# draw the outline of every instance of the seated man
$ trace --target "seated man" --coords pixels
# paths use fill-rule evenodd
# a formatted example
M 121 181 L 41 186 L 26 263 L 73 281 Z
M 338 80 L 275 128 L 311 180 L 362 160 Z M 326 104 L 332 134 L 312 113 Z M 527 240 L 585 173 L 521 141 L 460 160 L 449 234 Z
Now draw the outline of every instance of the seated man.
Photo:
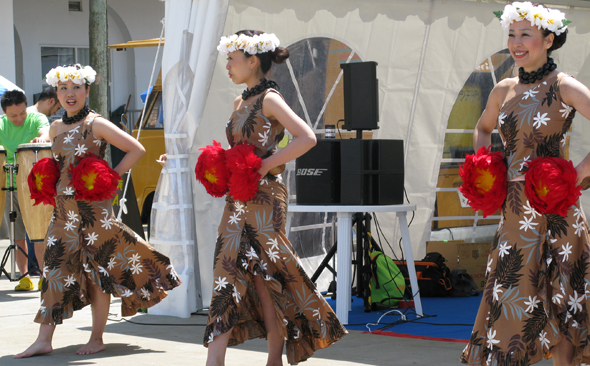
M 4 115 L 0 116 L 0 143 L 6 151 L 6 163 L 11 164 L 15 163 L 14 153 L 18 145 L 25 143 L 49 142 L 49 125 L 46 115 L 39 113 L 26 113 L 27 99 L 25 94 L 17 90 L 5 92 L 2 96 L 0 102 Z M 17 218 L 15 222 L 15 244 L 27 254 L 27 248 L 25 238 L 25 230 L 19 207 L 17 195 L 14 193 L 14 209 L 17 213 Z M 21 275 L 27 273 L 27 257 L 18 249 L 16 256 L 17 266 Z M 33 283 L 28 275 L 21 279 L 15 290 L 20 291 L 29 291 L 34 289 Z M 44 243 L 35 243 L 35 251 L 40 267 L 43 268 Z M 8 190 L 4 216 L 8 217 L 10 209 L 10 193 Z M 42 286 L 42 278 L 38 286 Z M 7 175 L 7 188 L 9 183 Z M 15 176 L 12 181 L 17 181 Z
M 32 106 L 31 106 L 26 109 L 27 113 L 41 113 L 48 117 L 48 118 L 56 113 L 61 107 L 60 103 L 57 98 L 56 90 L 51 85 L 43 90 L 40 94 L 38 101 Z

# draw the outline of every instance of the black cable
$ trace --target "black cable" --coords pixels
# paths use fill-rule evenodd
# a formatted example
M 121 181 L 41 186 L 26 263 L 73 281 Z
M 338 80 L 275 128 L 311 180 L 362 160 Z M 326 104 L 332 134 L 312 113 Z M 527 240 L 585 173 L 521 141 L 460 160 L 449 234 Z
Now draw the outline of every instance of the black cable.
M 345 120 L 343 119 L 339 119 L 341 120 L 338 120 L 336 124 L 336 128 L 338 131 L 338 132 L 340 139 L 342 139 L 341 130 L 338 126 L 338 123 L 341 122 L 345 122 Z

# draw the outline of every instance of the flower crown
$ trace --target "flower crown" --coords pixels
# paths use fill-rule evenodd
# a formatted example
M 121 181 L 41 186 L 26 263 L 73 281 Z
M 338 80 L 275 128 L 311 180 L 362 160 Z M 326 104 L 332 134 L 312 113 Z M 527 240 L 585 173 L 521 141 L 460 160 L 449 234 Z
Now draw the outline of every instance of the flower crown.
M 514 2 L 505 6 L 504 11 L 495 11 L 494 13 L 501 21 L 502 27 L 505 31 L 509 31 L 510 24 L 511 24 L 515 21 L 529 20 L 532 26 L 537 26 L 539 29 L 544 28 L 554 33 L 557 37 L 566 30 L 571 21 L 567 20 L 564 13 L 556 9 L 549 9 L 539 5 L 535 6 L 529 1 L 523 2 Z
M 244 34 L 237 35 L 235 34 L 228 36 L 222 36 L 217 49 L 221 54 L 226 55 L 229 53 L 239 50 L 246 52 L 251 55 L 274 51 L 280 44 L 278 37 L 273 33 L 270 34 L 264 33 L 260 35 L 248 36 Z
M 46 74 L 46 81 L 50 86 L 56 87 L 60 81 L 65 82 L 69 80 L 76 84 L 80 85 L 85 84 L 90 85 L 95 81 L 96 75 L 96 71 L 90 66 L 81 66 L 79 63 L 71 66 L 59 66 L 52 69 Z

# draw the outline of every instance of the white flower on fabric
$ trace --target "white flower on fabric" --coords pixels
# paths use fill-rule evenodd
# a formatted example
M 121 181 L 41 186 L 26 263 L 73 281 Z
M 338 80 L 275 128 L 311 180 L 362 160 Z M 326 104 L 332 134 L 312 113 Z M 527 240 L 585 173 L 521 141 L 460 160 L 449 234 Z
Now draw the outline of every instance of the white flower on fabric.
M 561 109 L 558 111 L 562 113 L 562 117 L 567 118 L 573 109 L 572 107 L 562 102 L 561 103 L 564 108 L 565 109 Z
M 584 230 L 585 226 L 584 222 L 582 221 L 572 225 L 575 229 L 575 234 L 579 237 L 580 237 Z
M 109 210 L 108 210 L 105 208 L 102 209 L 102 213 L 105 217 L 105 218 L 109 216 Z
M 540 112 L 538 112 L 536 117 L 533 118 L 534 121 L 533 126 L 538 129 L 539 127 L 540 129 L 541 125 L 547 125 L 547 121 L 550 121 L 550 119 L 551 118 L 547 117 L 548 113 L 543 113 L 542 116 Z
M 549 346 L 550 342 L 549 339 L 546 338 L 547 332 L 543 331 L 540 333 L 539 340 L 541 343 L 542 347 L 546 347 L 547 349 L 551 348 Z
M 229 224 L 236 224 L 242 219 L 240 218 L 238 213 L 235 213 L 229 218 L 228 223 Z
M 110 219 L 104 218 L 106 219 L 101 219 L 100 222 L 102 223 L 101 227 L 106 228 L 104 229 L 110 230 L 113 224 L 112 223 Z
M 131 265 L 132 274 L 138 274 L 142 272 L 142 270 L 143 266 L 138 262 L 139 263 L 133 263 L 135 264 Z
M 488 357 L 486 360 L 486 366 L 491 366 L 492 357 L 492 353 L 490 353 L 489 352 Z M 466 350 L 467 348 L 469 346 L 466 346 Z
M 115 262 L 115 258 L 113 257 L 111 257 L 107 267 L 110 271 L 111 270 L 115 267 L 117 263 Z
M 87 263 L 83 263 L 84 271 L 88 273 L 92 272 L 91 271 L 88 264 Z
M 142 298 L 147 299 L 149 301 L 151 296 L 150 291 L 145 288 L 141 288 L 140 290 Z
M 552 301 L 554 304 L 561 305 L 561 299 L 564 297 L 561 294 L 557 293 L 552 297 Z
M 43 269 L 43 275 L 42 275 L 45 279 L 46 277 L 49 272 L 49 268 L 48 266 L 44 266 Z
M 569 297 L 570 301 L 568 301 L 568 305 L 570 305 L 570 306 L 569 310 L 572 311 L 573 310 L 574 315 L 578 310 L 582 312 L 582 301 L 583 301 L 585 297 L 583 296 L 579 296 L 577 292 L 575 290 L 573 298 L 570 294 Z
M 93 245 L 96 240 L 98 239 L 98 235 L 94 232 L 90 234 L 85 238 L 89 243 L 87 244 L 92 245 Z
M 85 154 L 88 149 L 89 148 L 85 147 L 85 144 L 80 145 L 79 143 L 75 149 L 75 155 L 78 156 L 82 156 L 82 154 Z
M 140 253 L 134 253 L 129 259 L 128 257 L 128 262 L 134 264 L 140 261 L 141 257 L 139 254 Z
M 68 287 L 74 284 L 76 281 L 74 277 L 74 275 L 68 275 L 66 279 L 64 280 L 65 282 L 65 287 Z
M 270 260 L 274 263 L 276 263 L 276 260 L 281 258 L 278 255 L 278 251 L 273 251 L 272 248 L 269 248 L 266 252 Z
M 493 258 L 490 257 L 487 263 L 486 271 L 486 275 L 491 272 L 491 266 L 493 262 Z
M 563 256 L 564 256 L 565 261 L 567 261 L 569 256 L 572 252 L 572 250 L 571 252 L 572 246 L 568 243 L 564 245 L 562 245 L 562 249 L 564 249 L 558 253 Z
M 491 328 L 488 330 L 487 337 L 487 346 L 489 349 L 493 349 L 493 347 L 495 344 L 500 343 L 500 340 L 496 340 L 495 338 L 496 334 L 496 331 Z
M 499 301 L 499 294 L 503 293 L 503 290 L 501 290 L 502 284 L 498 284 L 496 279 L 495 281 L 493 291 L 493 298 L 495 301 Z
M 56 243 L 57 239 L 55 236 L 49 236 L 51 237 L 47 237 L 47 247 L 51 247 L 52 246 Z
M 74 212 L 75 211 L 69 210 L 68 215 L 68 220 L 75 222 L 75 221 L 79 221 L 78 217 L 79 215 Z
M 572 327 L 580 329 L 579 328 L 579 323 L 575 320 L 573 320 L 572 325 Z
M 94 143 L 98 146 L 100 146 L 102 143 L 102 141 L 97 139 L 98 140 L 93 140 L 93 144 Z
M 578 207 L 575 207 L 574 210 L 574 216 L 576 219 L 577 222 L 582 216 L 582 212 L 583 213 L 582 209 Z
M 530 160 L 530 155 L 526 157 L 523 160 L 523 161 L 520 166 L 520 170 L 523 170 L 524 167 L 527 166 L 530 161 L 529 158 Z
M 235 285 L 233 287 L 233 291 L 232 295 L 237 303 L 239 303 L 241 298 L 241 296 L 239 292 L 238 293 L 237 289 Z
M 259 184 L 260 185 L 268 185 L 269 183 L 267 178 L 261 178 Z
M 64 144 L 68 144 L 71 143 L 71 142 L 73 138 L 73 134 L 66 134 L 65 138 L 64 136 L 64 140 L 63 142 Z
M 227 284 L 229 283 L 225 280 L 227 279 L 226 277 L 220 278 L 222 277 L 218 277 L 218 279 L 214 281 L 216 285 L 215 288 L 216 291 L 220 291 L 221 289 L 225 289 Z
M 39 311 L 43 313 L 46 311 L 46 307 L 42 304 L 44 304 L 44 300 L 41 301 L 41 302 Z
M 245 254 L 248 259 L 251 260 L 254 258 L 258 259 L 259 258 L 256 252 L 253 247 L 250 247 L 250 248 Z
M 234 206 L 237 213 L 239 215 L 243 214 L 245 212 L 244 208 L 245 206 L 241 203 L 236 201 L 235 203 L 234 201 Z
M 530 219 L 527 219 L 526 215 L 524 218 L 524 221 L 519 221 L 520 225 L 521 223 L 522 225 L 519 230 L 523 230 L 524 228 L 525 233 L 529 228 L 532 230 L 534 230 L 534 226 L 538 225 L 538 223 L 532 223 L 533 217 L 530 217 Z
M 508 242 L 505 242 L 501 244 L 499 248 L 499 255 L 502 259 L 504 256 L 509 254 L 509 249 L 511 249 L 511 244 L 509 247 Z
M 244 259 L 242 259 L 242 266 L 245 268 L 243 269 L 247 269 L 248 267 L 248 262 Z
M 503 120 L 507 117 L 506 113 L 502 112 L 498 117 L 498 122 L 501 127 L 505 121 Z
M 527 305 L 528 306 L 526 310 L 524 310 L 528 313 L 532 313 L 537 306 L 537 305 L 540 301 L 541 300 L 537 300 L 537 296 L 532 297 L 530 295 L 528 301 L 524 301 L 525 305 Z
M 207 343 L 211 343 L 214 339 L 214 335 L 215 334 L 211 333 L 208 339 Z
M 263 132 L 265 133 L 258 133 L 260 139 L 258 139 L 258 143 L 259 142 L 263 145 L 261 146 L 265 146 L 268 144 L 269 136 L 269 130 L 267 130 Z
M 534 98 L 539 91 L 536 91 L 532 89 L 527 91 L 526 91 L 523 93 L 524 95 L 522 99 L 523 100 L 525 100 L 529 98 L 529 97 Z
M 541 214 L 533 208 L 532 207 L 530 204 L 529 200 L 527 200 L 526 205 L 523 205 L 523 209 L 525 210 L 524 214 L 527 215 L 532 215 L 532 217 L 534 220 L 537 216 L 541 216 Z
M 313 312 L 313 317 L 318 317 L 318 320 L 321 320 L 321 316 L 320 309 L 314 309 Z
M 266 281 L 269 281 L 273 280 L 273 277 L 269 275 L 266 275 L 265 278 Z
M 125 290 L 121 296 L 122 297 L 129 297 L 133 295 L 133 292 L 130 290 L 129 289 L 125 289 Z
M 174 269 L 172 264 L 168 265 L 166 268 L 166 269 L 167 270 L 176 282 L 178 279 L 175 269 Z
M 106 269 L 101 266 L 98 266 L 99 270 L 99 273 L 103 274 L 103 275 L 108 277 L 110 276 L 108 272 L 107 273 Z
M 265 262 L 263 261 L 265 260 L 261 260 L 260 263 L 260 267 L 263 271 L 267 271 L 267 265 L 269 265 Z
M 67 232 L 68 230 L 73 232 L 75 228 L 75 226 L 73 222 L 68 221 L 67 223 L 66 221 L 66 224 L 64 228 Z
M 271 245 L 271 249 L 274 250 L 278 250 L 279 244 L 277 238 L 272 239 L 272 238 L 268 240 L 266 244 L 269 245 Z
M 75 191 L 74 191 L 73 187 L 68 187 L 70 186 L 66 187 L 64 191 L 63 192 L 64 195 L 74 195 Z

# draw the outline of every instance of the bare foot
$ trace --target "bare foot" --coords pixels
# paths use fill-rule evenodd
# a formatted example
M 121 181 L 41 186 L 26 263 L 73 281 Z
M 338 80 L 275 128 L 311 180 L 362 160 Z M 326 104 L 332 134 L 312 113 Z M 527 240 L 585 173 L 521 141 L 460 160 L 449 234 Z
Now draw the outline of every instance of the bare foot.
M 98 340 L 91 340 L 85 345 L 78 350 L 77 349 L 76 354 L 80 355 L 84 355 L 97 353 L 105 350 L 105 346 L 102 340 L 102 339 Z
M 32 356 L 46 354 L 52 352 L 53 350 L 51 343 L 48 343 L 40 341 L 35 341 L 32 345 L 23 352 L 18 354 L 13 357 L 16 359 L 23 358 L 27 358 Z

